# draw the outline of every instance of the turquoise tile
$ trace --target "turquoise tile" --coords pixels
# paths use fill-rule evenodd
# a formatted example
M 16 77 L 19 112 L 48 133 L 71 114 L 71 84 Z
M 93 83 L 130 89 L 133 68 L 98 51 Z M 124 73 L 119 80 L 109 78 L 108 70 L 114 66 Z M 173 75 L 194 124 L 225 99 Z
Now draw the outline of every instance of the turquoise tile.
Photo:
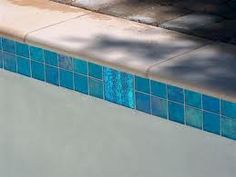
M 182 88 L 177 87 L 168 85 L 168 98 L 169 100 L 181 103 L 184 103 L 184 93 Z
M 86 94 L 88 94 L 88 80 L 86 76 L 79 74 L 74 74 L 74 78 L 75 88 L 76 91 Z
M 151 112 L 150 99 L 150 95 L 141 93 L 142 92 L 135 92 L 136 102 L 136 109 L 143 112 L 148 113 L 150 114 Z
M 184 106 L 181 104 L 176 103 L 168 101 L 170 102 L 168 102 L 169 114 L 169 120 L 170 120 L 180 123 L 184 124 Z
M 188 105 L 198 108 L 202 108 L 202 105 L 201 94 L 198 93 L 193 91 L 187 90 L 185 90 L 185 104 Z
M 59 83 L 59 76 L 58 72 L 59 72 L 57 67 L 53 67 L 53 66 L 46 65 L 46 82 L 52 84 L 57 85 L 58 87 Z
M 97 79 L 91 78 L 89 78 L 89 95 L 99 98 L 103 99 L 103 82 Z
M 102 73 L 102 66 L 96 64 L 90 63 L 88 63 L 89 72 L 89 76 L 91 76 L 98 79 L 102 79 L 103 74 Z
M 220 102 L 218 98 L 217 100 L 217 98 L 205 95 L 204 94 L 202 98 L 203 104 L 203 108 L 204 110 L 216 113 L 219 113 L 220 107 Z
M 31 64 L 32 76 L 33 78 L 43 81 L 45 80 L 45 69 L 43 64 L 38 62 L 32 61 L 31 60 Z
M 134 108 L 134 76 L 126 73 L 117 71 L 110 68 L 104 68 L 103 72 L 104 82 L 104 89 L 105 99 L 114 103 L 115 103 L 132 108 Z
M 3 68 L 3 54 L 1 50 L 0 53 L 0 68 Z
M 193 127 L 197 128 L 202 129 L 203 117 L 203 112 L 201 110 L 193 108 L 193 107 L 186 106 L 185 109 L 185 116 L 186 124 Z
M 153 96 L 151 98 L 151 102 L 152 114 L 159 117 L 164 118 L 166 119 L 167 117 L 167 111 L 168 113 L 167 104 L 167 100 L 157 97 Z
M 0 35 L 0 52 L 2 49 L 2 37 Z
M 151 94 L 155 96 L 157 96 L 163 98 L 167 98 L 167 86 L 166 84 L 155 81 L 152 80 L 151 83 Z
M 236 119 L 236 103 L 231 102 L 223 100 L 221 102 L 221 109 L 222 115 L 226 116 L 230 118 Z
M 16 55 L 24 57 L 29 58 L 29 46 L 26 44 L 21 43 L 17 42 L 16 43 Z
M 203 115 L 203 130 L 213 133 L 218 134 L 220 134 L 220 116 L 217 114 L 206 112 L 204 112 Z
M 58 55 L 58 59 L 59 67 L 66 70 L 71 71 L 73 71 L 73 61 L 71 57 L 63 55 Z
M 16 56 L 13 54 L 8 53 L 4 52 L 3 53 L 4 66 L 4 70 L 5 69 L 12 72 L 16 72 Z
M 88 68 L 87 63 L 86 61 L 83 61 L 79 59 L 75 58 L 76 59 L 73 59 L 74 68 L 74 72 L 82 74 L 87 75 L 87 66 Z
M 15 41 L 9 39 L 3 38 L 2 39 L 2 47 L 3 51 L 9 52 L 10 53 L 15 54 L 16 50 L 16 48 Z
M 31 76 L 30 67 L 30 62 L 28 58 L 20 57 L 22 56 L 17 56 L 17 71 L 18 73 L 29 77 Z
M 47 50 L 44 50 L 44 55 L 45 63 L 49 65 L 56 66 L 58 66 L 58 62 L 57 53 Z
M 42 63 L 44 62 L 43 49 L 37 47 L 31 46 L 30 47 L 30 58 L 35 61 Z
M 61 69 L 60 70 L 60 86 L 70 89 L 73 89 L 73 84 L 74 86 L 73 81 L 73 74 L 72 72 Z
M 222 136 L 235 140 L 236 140 L 236 121 L 235 119 L 225 118 L 227 117 L 223 117 L 221 118 L 221 122 Z
M 146 93 L 150 93 L 150 86 L 149 79 L 144 78 L 136 76 L 135 77 L 135 90 L 138 91 Z

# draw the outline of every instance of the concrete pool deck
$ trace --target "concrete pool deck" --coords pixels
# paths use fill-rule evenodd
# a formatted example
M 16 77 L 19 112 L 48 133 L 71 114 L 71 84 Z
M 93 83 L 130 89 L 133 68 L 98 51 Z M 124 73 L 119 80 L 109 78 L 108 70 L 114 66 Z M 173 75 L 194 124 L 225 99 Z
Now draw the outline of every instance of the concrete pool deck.
M 44 47 L 86 59 L 93 62 L 125 71 L 134 73 L 141 76 L 160 79 L 168 83 L 188 88 L 231 101 L 236 101 L 235 83 L 236 79 L 236 74 L 234 67 L 236 64 L 236 47 L 228 44 L 223 44 L 219 42 L 214 42 L 175 32 L 156 27 L 129 21 L 119 18 L 100 14 L 82 9 L 60 4 L 46 0 L 2 0 L 0 3 L 0 34 L 21 41 L 38 46 Z M 164 67 L 165 63 L 172 66 L 176 65 L 184 71 L 177 76 L 174 72 L 170 73 L 169 70 L 174 71 L 174 69 Z M 183 64 L 183 60 L 188 61 Z
M 195 177 L 234 177 L 236 172 L 236 144 L 234 141 L 212 134 L 178 124 L 173 123 L 156 117 L 132 110 L 91 97 L 80 94 L 24 77 L 0 70 L 0 110 L 1 114 L 0 119 L 0 176 L 9 177 L 105 177 L 188 177 L 188 176 Z M 91 106 L 93 110 L 91 113 Z

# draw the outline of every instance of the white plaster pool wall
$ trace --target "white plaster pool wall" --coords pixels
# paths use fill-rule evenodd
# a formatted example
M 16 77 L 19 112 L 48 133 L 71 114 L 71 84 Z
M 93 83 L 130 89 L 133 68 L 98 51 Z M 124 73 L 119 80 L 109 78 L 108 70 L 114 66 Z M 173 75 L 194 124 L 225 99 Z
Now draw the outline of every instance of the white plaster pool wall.
M 129 109 L 100 100 L 50 85 L 34 80 L 3 71 L 0 71 L 0 177 L 235 177 L 236 171 L 236 142 L 225 138 L 180 125 L 141 113 L 133 111 Z

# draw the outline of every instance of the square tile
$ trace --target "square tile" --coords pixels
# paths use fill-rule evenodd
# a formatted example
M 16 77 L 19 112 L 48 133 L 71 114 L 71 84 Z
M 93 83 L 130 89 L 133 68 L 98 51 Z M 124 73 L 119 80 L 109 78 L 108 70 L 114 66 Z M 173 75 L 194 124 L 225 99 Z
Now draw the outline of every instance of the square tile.
M 201 108 L 202 107 L 202 103 L 201 94 L 198 93 L 193 91 L 187 90 L 185 90 L 185 104 L 188 105 L 198 108 Z
M 45 68 L 46 66 L 46 82 L 56 85 L 59 85 L 59 76 L 58 72 L 59 72 L 57 67 L 53 67 L 53 66 L 46 65 Z
M 87 69 L 88 65 L 87 67 L 88 63 L 87 62 L 76 58 L 73 59 L 74 68 L 74 72 L 82 74 L 87 75 Z
M 222 136 L 224 136 L 230 138 L 234 140 L 236 140 L 236 121 L 235 119 L 225 118 L 227 117 L 223 117 L 221 118 L 221 122 Z
M 163 98 L 167 98 L 167 85 L 163 83 L 155 81 L 152 80 L 151 83 L 151 94 L 155 96 L 157 96 Z
M 29 77 L 31 76 L 30 67 L 30 60 L 28 58 L 20 57 L 22 56 L 17 56 L 17 67 L 18 65 L 17 70 L 17 72 L 21 74 Z
M 115 103 L 132 108 L 134 108 L 134 76 L 126 73 L 117 71 L 110 68 L 104 68 L 103 72 L 104 82 L 104 89 L 105 99 L 114 103 Z
M 150 84 L 149 79 L 144 78 L 137 76 L 135 76 L 135 90 L 138 91 L 146 93 L 150 93 Z
M 3 53 L 4 52 L 0 51 L 0 68 L 3 68 Z
M 60 86 L 70 89 L 73 89 L 73 84 L 74 86 L 73 81 L 73 74 L 72 72 L 61 69 L 60 70 Z
M 218 98 L 217 100 L 217 98 L 205 95 L 204 94 L 202 98 L 203 104 L 203 108 L 204 110 L 216 113 L 219 113 L 220 109 L 220 102 Z
M 16 43 L 16 55 L 24 57 L 29 58 L 29 46 L 26 44 L 21 43 L 17 42 Z
M 71 57 L 59 54 L 58 57 L 58 61 L 60 69 L 61 68 L 69 71 L 73 71 L 73 62 Z
M 139 92 L 135 92 L 136 102 L 136 109 L 143 112 L 148 113 L 150 114 L 151 112 L 150 99 L 150 95 L 144 94 Z
M 76 74 L 75 72 L 74 77 L 75 90 L 82 93 L 87 94 L 88 94 L 88 78 L 85 76 L 80 74 Z
M 151 96 L 151 102 L 152 114 L 159 117 L 164 118 L 166 119 L 167 117 L 168 111 L 167 104 L 167 100 L 159 98 L 160 97 Z
M 103 99 L 103 82 L 97 79 L 91 78 L 89 78 L 89 95 L 99 98 Z
M 4 52 L 3 53 L 4 67 L 5 69 L 13 72 L 16 72 L 16 56 L 13 54 L 8 53 Z
M 186 106 L 185 109 L 185 116 L 186 124 L 193 127 L 197 128 L 202 129 L 203 117 L 203 113 L 200 109 L 196 109 L 192 107 Z
M 168 85 L 168 98 L 169 100 L 181 103 L 184 103 L 184 93 L 182 88 L 177 87 Z
M 184 124 L 184 106 L 181 104 L 176 103 L 172 102 L 168 102 L 169 114 L 169 120 L 170 120 L 180 123 Z
M 58 62 L 57 53 L 47 50 L 44 50 L 44 55 L 45 63 L 49 65 L 56 66 L 58 66 Z
M 102 79 L 102 66 L 92 63 L 88 63 L 89 72 L 89 76 L 91 76 L 98 79 Z
M 2 49 L 2 37 L 0 37 L 0 52 Z
M 31 60 L 31 64 L 32 76 L 33 78 L 43 81 L 45 80 L 45 69 L 43 64 L 38 62 L 32 61 Z
M 223 100 L 221 102 L 221 111 L 222 115 L 223 115 L 230 118 L 236 119 L 236 103 L 231 102 Z
M 16 50 L 15 41 L 9 39 L 3 38 L 2 39 L 2 47 L 3 51 L 4 51 L 15 54 Z
M 42 63 L 44 62 L 43 49 L 37 47 L 31 46 L 30 47 L 30 57 L 31 59 L 39 62 Z
M 220 116 L 217 114 L 206 112 L 204 112 L 203 115 L 203 130 L 213 133 L 218 134 L 220 134 Z

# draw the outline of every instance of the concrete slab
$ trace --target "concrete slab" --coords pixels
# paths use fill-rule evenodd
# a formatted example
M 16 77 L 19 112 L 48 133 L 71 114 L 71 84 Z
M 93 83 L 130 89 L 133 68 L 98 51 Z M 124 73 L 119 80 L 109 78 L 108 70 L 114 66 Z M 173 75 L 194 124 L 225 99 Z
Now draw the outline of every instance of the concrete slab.
M 52 26 L 30 34 L 26 37 L 26 42 L 39 46 L 48 48 L 71 55 L 78 56 L 82 58 L 90 60 L 94 62 L 134 73 L 139 75 L 146 76 L 146 72 L 149 67 L 158 62 L 166 60 L 170 58 L 190 51 L 206 44 L 206 41 L 163 29 L 137 23 L 105 15 L 93 13 L 67 22 Z
M 89 11 L 60 4 L 46 0 L 0 0 L 0 34 L 10 36 L 19 40 L 24 40 L 25 35 L 30 32 L 67 20 L 73 18 L 89 13 Z
M 212 26 L 213 25 L 222 21 L 223 20 L 221 17 L 207 14 L 197 13 L 191 13 L 193 14 L 186 15 L 167 22 L 160 25 L 164 28 L 167 29 L 182 32 L 189 34 L 201 36 L 206 37 L 210 34 L 208 33 L 206 33 L 206 29 L 210 29 L 208 30 L 209 32 Z M 204 31 L 205 33 L 202 32 Z
M 215 44 L 204 47 L 185 55 L 177 57 L 171 60 L 155 66 L 151 68 L 149 73 L 149 77 L 154 79 L 163 80 L 163 81 L 184 87 L 190 88 L 210 95 L 233 101 L 236 102 L 236 83 L 235 85 L 236 77 L 236 57 L 236 47 L 231 45 L 225 44 Z
M 158 25 L 162 23 L 176 18 L 191 12 L 185 9 L 177 8 L 170 6 L 157 4 L 156 2 L 150 2 L 135 0 L 133 1 L 128 1 L 121 3 L 112 5 L 106 8 L 99 10 L 102 12 L 106 14 L 114 15 L 120 17 L 127 18 L 127 19 L 153 25 Z
M 234 177 L 236 172 L 236 142 L 222 137 L 161 119 L 97 99 L 83 95 L 34 80 L 10 73 L 4 71 L 0 71 L 0 158 L 0 177 L 102 177 L 205 177 Z

